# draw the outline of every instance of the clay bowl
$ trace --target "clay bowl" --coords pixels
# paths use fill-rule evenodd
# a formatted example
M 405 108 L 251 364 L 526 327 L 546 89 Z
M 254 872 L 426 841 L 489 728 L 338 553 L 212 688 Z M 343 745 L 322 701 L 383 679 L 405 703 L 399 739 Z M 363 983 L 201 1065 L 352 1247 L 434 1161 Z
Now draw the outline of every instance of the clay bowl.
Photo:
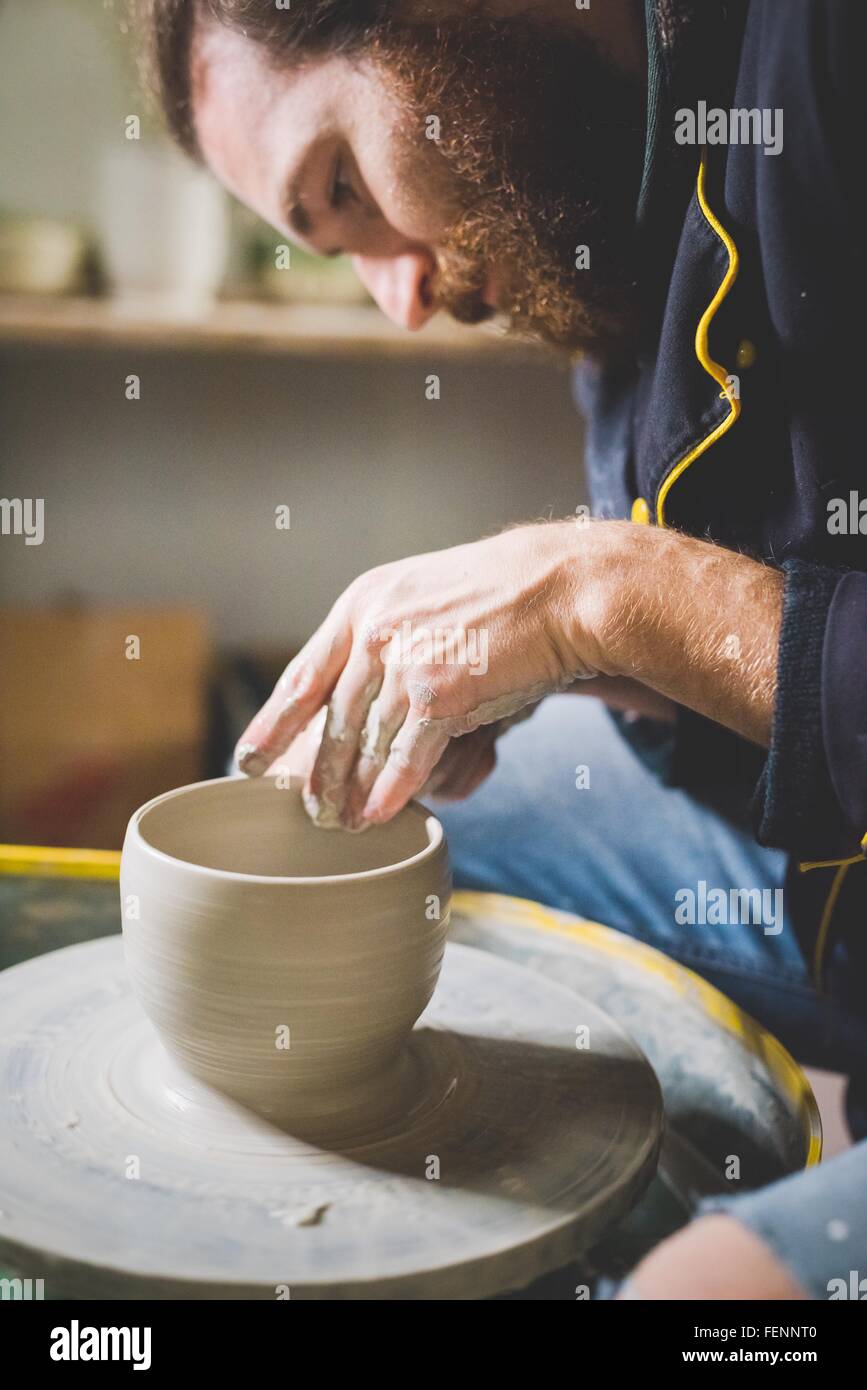
M 225 778 L 173 790 L 145 804 L 130 820 L 122 854 L 121 893 L 126 960 L 137 997 L 169 1053 L 187 1073 L 285 1127 L 304 1131 L 336 1120 L 350 1126 L 374 1121 L 399 1101 L 397 1078 L 409 1033 L 433 993 L 440 970 L 448 924 L 451 881 L 446 842 L 440 823 L 422 807 L 413 803 L 388 824 L 356 835 L 314 827 L 302 806 L 299 780 Z

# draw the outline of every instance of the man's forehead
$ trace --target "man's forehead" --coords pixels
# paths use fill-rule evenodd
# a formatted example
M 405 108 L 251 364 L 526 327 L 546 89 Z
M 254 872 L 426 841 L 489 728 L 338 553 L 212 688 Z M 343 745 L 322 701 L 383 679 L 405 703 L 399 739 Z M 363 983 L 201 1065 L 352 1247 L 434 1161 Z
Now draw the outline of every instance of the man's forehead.
M 285 82 L 280 82 L 281 75 L 272 70 L 262 47 L 224 25 L 207 24 L 197 27 L 192 58 L 192 100 L 196 110 L 214 102 L 246 102 L 251 104 L 273 101 Z
M 193 101 L 198 141 L 207 162 L 234 194 L 261 205 L 265 200 L 272 215 L 277 178 L 297 167 L 306 147 L 326 127 L 331 115 L 334 81 L 329 69 L 334 60 L 305 65 L 297 71 L 274 71 L 260 46 L 221 26 L 209 26 L 197 41 L 193 67 Z

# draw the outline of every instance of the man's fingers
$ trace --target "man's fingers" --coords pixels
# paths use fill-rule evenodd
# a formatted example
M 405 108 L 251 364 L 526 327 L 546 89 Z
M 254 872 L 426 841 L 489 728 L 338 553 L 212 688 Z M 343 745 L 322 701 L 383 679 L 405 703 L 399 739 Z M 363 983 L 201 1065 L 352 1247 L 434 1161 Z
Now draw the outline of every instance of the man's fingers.
M 353 829 L 360 829 L 364 809 L 373 786 L 385 766 L 394 740 L 406 720 L 409 708 L 407 696 L 399 687 L 393 675 L 387 670 L 382 689 L 369 710 L 360 742 L 358 758 L 348 786 L 344 807 L 344 824 Z
M 246 729 L 236 747 L 235 760 L 240 771 L 250 776 L 259 776 L 284 752 L 296 735 L 328 699 L 351 650 L 352 635 L 348 624 L 337 626 L 331 616 L 285 669 L 268 700 Z
M 288 747 L 268 768 L 266 772 L 267 776 L 288 775 L 307 781 L 320 744 L 327 711 L 326 707 L 322 707 L 309 723 L 292 741 Z
M 358 754 L 359 744 L 369 711 L 380 689 L 383 673 L 382 665 L 377 656 L 366 653 L 351 658 L 339 677 L 331 696 L 321 741 L 305 792 L 305 800 L 313 819 L 331 824 L 341 819 L 349 780 Z
M 497 756 L 495 744 L 491 742 L 480 749 L 479 755 L 462 771 L 460 778 L 451 783 L 438 794 L 441 800 L 461 800 L 467 798 L 489 776 L 496 766 Z
M 369 822 L 386 821 L 395 815 L 422 787 L 447 746 L 449 737 L 441 722 L 432 720 L 416 710 L 410 710 L 406 720 L 394 740 L 385 766 L 375 782 L 363 811 L 363 818 Z
M 449 745 L 421 792 L 423 796 L 427 795 L 439 800 L 460 800 L 468 796 L 490 773 L 496 764 L 496 743 L 495 726 L 488 726 L 469 735 L 451 740 Z
M 477 730 L 460 738 L 452 738 L 422 789 L 422 795 L 447 795 L 452 787 L 460 781 L 468 764 L 474 762 L 480 747 L 482 731 Z

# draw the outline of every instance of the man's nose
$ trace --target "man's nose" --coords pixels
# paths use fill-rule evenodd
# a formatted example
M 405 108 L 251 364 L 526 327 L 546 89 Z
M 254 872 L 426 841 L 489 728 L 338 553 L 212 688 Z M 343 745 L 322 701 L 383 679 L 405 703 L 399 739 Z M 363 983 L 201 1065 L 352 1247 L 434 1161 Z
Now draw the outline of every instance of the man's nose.
M 412 250 L 388 257 L 352 256 L 352 263 L 359 278 L 384 313 L 399 326 L 412 331 L 420 329 L 436 312 L 433 285 L 435 265 L 432 255 L 425 251 Z

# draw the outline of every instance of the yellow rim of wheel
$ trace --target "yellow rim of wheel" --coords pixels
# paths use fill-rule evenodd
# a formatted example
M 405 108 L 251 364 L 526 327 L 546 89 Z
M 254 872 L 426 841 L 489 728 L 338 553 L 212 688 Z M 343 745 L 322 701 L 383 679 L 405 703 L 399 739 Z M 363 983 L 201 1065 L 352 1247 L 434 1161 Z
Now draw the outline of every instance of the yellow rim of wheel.
M 530 900 L 492 893 L 455 891 L 451 904 L 457 913 L 470 918 L 482 915 L 505 917 L 511 924 L 531 927 L 581 941 L 610 956 L 629 961 L 661 978 L 681 995 L 689 994 L 713 1020 L 763 1062 L 795 1110 L 802 1127 L 805 1154 L 804 1167 L 812 1166 L 820 1162 L 822 1150 L 822 1126 L 818 1107 L 810 1084 L 802 1068 L 778 1040 L 724 994 L 692 970 L 670 959 L 658 950 L 611 928 L 547 908 Z

